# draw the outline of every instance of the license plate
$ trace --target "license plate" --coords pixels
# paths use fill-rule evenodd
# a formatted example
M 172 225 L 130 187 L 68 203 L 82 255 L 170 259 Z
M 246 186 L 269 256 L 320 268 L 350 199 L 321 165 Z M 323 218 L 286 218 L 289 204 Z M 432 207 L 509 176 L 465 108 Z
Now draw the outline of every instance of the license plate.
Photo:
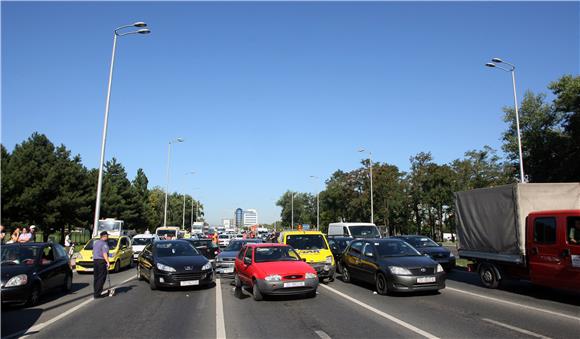
M 86 272 L 93 272 L 93 268 L 87 268 L 83 271 Z
M 417 278 L 417 283 L 434 283 L 436 281 L 436 277 L 419 277 L 421 278 Z
M 234 268 L 225 268 L 221 271 L 224 273 L 232 273 L 234 272 Z
M 305 286 L 305 282 L 304 281 L 300 281 L 298 282 L 290 282 L 284 283 L 284 288 L 293 287 L 300 287 Z
M 193 280 L 191 281 L 182 281 L 180 282 L 180 286 L 190 286 L 199 285 L 199 280 Z

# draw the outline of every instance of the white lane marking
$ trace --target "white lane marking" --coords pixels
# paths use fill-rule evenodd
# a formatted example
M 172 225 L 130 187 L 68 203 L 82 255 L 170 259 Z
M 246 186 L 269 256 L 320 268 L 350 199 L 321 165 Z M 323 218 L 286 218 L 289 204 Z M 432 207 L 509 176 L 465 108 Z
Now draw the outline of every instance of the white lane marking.
M 438 337 L 434 335 L 420 329 L 408 323 L 388 314 L 373 307 L 355 299 L 324 284 L 320 284 L 319 287 L 322 287 L 352 302 L 385 318 L 422 336 L 432 339 L 438 339 Z
M 216 339 L 225 339 L 226 337 L 225 322 L 223 308 L 223 304 L 221 286 L 221 282 L 219 278 L 216 281 Z
M 481 319 L 485 321 L 499 326 L 504 327 L 517 332 L 531 336 L 544 339 L 550 339 L 552 338 L 548 337 L 517 327 L 493 320 L 491 319 L 483 318 Z
M 332 339 L 328 334 L 321 330 L 316 330 L 315 333 L 322 339 Z
M 448 287 L 446 287 L 445 290 L 448 290 L 469 295 L 487 300 L 498 303 L 501 303 L 509 305 L 520 308 L 523 308 L 540 312 L 577 321 L 580 321 L 580 317 L 578 317 L 558 312 L 548 310 L 532 306 L 525 305 L 509 301 L 499 299 L 491 297 L 485 296 L 470 292 L 459 289 Z

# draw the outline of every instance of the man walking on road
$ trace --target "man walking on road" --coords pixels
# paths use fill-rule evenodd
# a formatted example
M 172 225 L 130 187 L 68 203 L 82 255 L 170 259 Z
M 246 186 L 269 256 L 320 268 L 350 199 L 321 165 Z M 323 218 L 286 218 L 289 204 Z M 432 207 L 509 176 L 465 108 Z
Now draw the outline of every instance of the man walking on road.
M 100 298 L 102 293 L 104 284 L 106 279 L 107 272 L 109 265 L 109 259 L 108 254 L 109 250 L 108 243 L 108 233 L 104 231 L 100 233 L 100 239 L 94 242 L 93 247 L 94 278 L 94 298 Z

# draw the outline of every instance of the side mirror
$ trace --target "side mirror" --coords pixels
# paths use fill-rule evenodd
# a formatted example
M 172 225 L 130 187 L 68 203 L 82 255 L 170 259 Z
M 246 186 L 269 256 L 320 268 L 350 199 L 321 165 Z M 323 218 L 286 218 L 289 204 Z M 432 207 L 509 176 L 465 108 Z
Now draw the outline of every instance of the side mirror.
M 244 257 L 244 264 L 247 265 L 251 265 L 251 259 L 247 257 Z

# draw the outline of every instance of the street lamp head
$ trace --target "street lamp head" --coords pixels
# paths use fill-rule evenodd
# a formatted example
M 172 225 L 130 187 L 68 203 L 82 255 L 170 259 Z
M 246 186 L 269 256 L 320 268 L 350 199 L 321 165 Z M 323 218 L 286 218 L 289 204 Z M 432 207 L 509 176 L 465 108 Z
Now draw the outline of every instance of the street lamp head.
M 137 31 L 137 33 L 142 34 L 149 34 L 152 32 L 148 29 L 141 29 Z
M 132 25 L 135 27 L 147 27 L 147 24 L 144 22 L 136 22 Z
M 182 138 L 177 138 L 176 141 L 179 142 L 184 142 L 184 139 Z
M 498 63 L 502 63 L 503 62 L 502 59 L 498 58 L 492 58 L 492 62 Z
M 497 66 L 493 63 L 486 63 L 485 66 L 492 68 L 496 67 Z
M 363 152 L 367 151 L 363 148 L 362 148 L 357 151 L 359 152 Z

